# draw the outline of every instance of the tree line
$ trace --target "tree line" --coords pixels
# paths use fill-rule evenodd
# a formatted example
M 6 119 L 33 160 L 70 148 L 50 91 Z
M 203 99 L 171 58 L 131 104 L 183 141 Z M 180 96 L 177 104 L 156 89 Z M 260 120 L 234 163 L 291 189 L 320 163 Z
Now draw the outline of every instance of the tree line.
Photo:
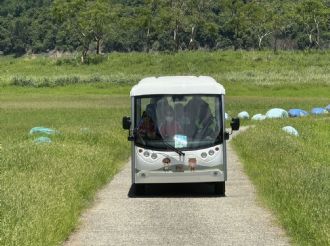
M 135 51 L 172 51 L 202 49 L 208 50 L 227 49 L 298 49 L 325 49 L 330 48 L 330 0 L 220 0 L 101 0 L 0 0 L 0 53 L 9 54 L 41 53 L 55 50 L 62 51 L 80 51 L 83 59 L 91 52 L 96 53 L 118 51 L 124 52 Z

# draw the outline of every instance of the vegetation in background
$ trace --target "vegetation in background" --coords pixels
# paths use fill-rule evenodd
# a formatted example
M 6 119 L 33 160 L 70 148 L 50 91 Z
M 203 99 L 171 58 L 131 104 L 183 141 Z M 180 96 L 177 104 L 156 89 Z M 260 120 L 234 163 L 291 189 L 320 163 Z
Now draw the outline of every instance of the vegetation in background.
M 122 0 L 30 0 L 26 1 L 12 0 L 0 0 L 0 51 L 6 54 L 14 54 L 37 53 L 55 51 L 81 51 L 82 62 L 86 61 L 88 51 L 96 53 L 118 51 L 172 51 L 202 49 L 210 50 L 223 49 L 260 49 L 264 48 L 273 49 L 294 49 L 329 48 L 330 32 L 329 28 L 330 8 L 329 0 L 270 1 L 244 0 L 209 1 L 181 0 L 172 1 L 158 0 L 126 1 Z
M 129 146 L 126 132 L 120 128 L 121 116 L 129 113 L 129 89 L 140 79 L 147 76 L 172 75 L 212 75 L 226 86 L 226 111 L 233 116 L 243 110 L 253 113 L 264 113 L 271 107 L 292 108 L 302 108 L 308 111 L 313 107 L 329 105 L 330 101 L 329 78 L 329 52 L 280 52 L 276 55 L 271 52 L 227 52 L 180 52 L 175 54 L 113 53 L 99 61 L 84 65 L 79 62 L 79 58 L 53 59 L 41 56 L 27 56 L 17 59 L 6 57 L 0 57 L 0 233 L 0 245 L 59 245 L 74 228 L 81 212 L 88 205 L 96 190 L 109 180 L 129 156 Z M 329 195 L 329 156 L 326 151 L 329 147 L 329 116 L 294 119 L 265 121 L 238 137 L 234 143 L 259 191 L 297 244 L 316 245 L 329 244 Z M 35 126 L 53 127 L 61 133 L 52 137 L 52 144 L 37 145 L 32 142 L 34 138 L 28 135 L 28 131 Z M 281 131 L 281 127 L 289 124 L 297 128 L 302 137 L 294 138 Z M 251 125 L 251 120 L 242 123 Z
M 10 57 L 0 57 L 0 85 L 13 85 L 29 87 L 51 87 L 84 83 L 86 87 L 91 87 L 112 90 L 117 90 L 118 84 L 123 92 L 128 93 L 131 86 L 143 78 L 149 76 L 180 75 L 208 75 L 212 76 L 225 86 L 229 95 L 261 96 L 312 96 L 316 94 L 322 97 L 330 97 L 330 79 L 329 62 L 330 56 L 329 52 L 292 52 L 284 51 L 274 55 L 271 51 L 253 52 L 241 51 L 207 52 L 195 51 L 172 54 L 120 53 L 114 53 L 104 56 L 102 60 L 86 65 L 81 64 L 75 59 L 71 57 L 58 59 L 53 59 L 42 56 L 27 56 L 21 59 L 14 59 Z
M 84 1 L 78 0 L 69 2 L 65 0 L 55 0 L 53 8 L 53 14 L 58 21 L 62 23 L 65 22 L 66 31 L 72 36 L 76 36 L 80 47 L 82 51 L 81 62 L 85 64 L 87 57 L 87 53 L 92 42 L 92 41 L 96 41 L 96 55 L 100 54 L 101 44 L 103 41 L 110 24 L 111 18 L 111 10 L 109 2 L 104 0 L 88 1 Z
M 244 167 L 248 174 L 251 178 L 263 200 L 275 213 L 293 241 L 298 245 L 330 245 L 330 198 L 329 194 L 330 188 L 330 154 L 328 150 L 330 147 L 330 117 L 307 117 L 300 119 L 274 120 L 269 120 L 256 125 L 257 126 L 239 135 L 234 141 L 234 145 L 244 163 Z M 296 128 L 301 136 L 297 137 L 289 135 L 280 129 L 286 125 L 290 125 Z

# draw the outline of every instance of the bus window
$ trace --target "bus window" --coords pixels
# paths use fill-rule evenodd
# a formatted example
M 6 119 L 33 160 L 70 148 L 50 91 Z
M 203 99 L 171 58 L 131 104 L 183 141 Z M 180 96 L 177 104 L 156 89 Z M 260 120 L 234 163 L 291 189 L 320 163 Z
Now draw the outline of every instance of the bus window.
M 136 98 L 136 112 L 142 112 L 136 116 L 138 136 L 136 144 L 146 147 L 158 149 L 167 149 L 169 144 L 176 148 L 178 147 L 186 150 L 213 146 L 222 142 L 222 135 L 220 131 L 222 123 L 221 114 L 221 99 L 219 96 L 207 95 L 181 95 L 176 97 L 164 95 L 162 96 L 146 96 Z M 185 144 L 177 144 L 177 139 L 184 139 Z

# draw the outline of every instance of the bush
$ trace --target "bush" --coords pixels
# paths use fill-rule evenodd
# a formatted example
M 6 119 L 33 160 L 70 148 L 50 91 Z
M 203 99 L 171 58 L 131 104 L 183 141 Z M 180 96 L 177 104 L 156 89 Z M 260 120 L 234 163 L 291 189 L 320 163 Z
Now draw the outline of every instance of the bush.
M 33 79 L 24 77 L 13 77 L 10 84 L 15 86 L 19 86 L 26 87 L 35 86 L 35 81 Z
M 66 77 L 50 78 L 39 78 L 41 79 L 22 77 L 13 77 L 10 84 L 15 86 L 28 87 L 49 87 L 62 86 L 80 83 L 81 82 L 83 82 L 80 77 L 76 76 L 64 76 Z
M 13 77 L 9 85 L 24 87 L 33 87 L 37 88 L 42 87 L 51 87 L 64 86 L 78 84 L 99 83 L 104 82 L 118 84 L 129 84 L 138 79 L 135 78 L 118 76 L 112 77 L 106 77 L 102 76 L 96 74 L 87 77 L 73 76 L 67 76 L 51 78 L 44 77 L 42 78 L 15 77 Z
M 69 57 L 71 58 L 65 58 L 57 59 L 55 63 L 55 65 L 59 66 L 66 65 L 70 65 L 75 66 L 79 65 L 80 61 L 78 58 L 74 57 Z
M 84 63 L 88 65 L 90 64 L 95 65 L 99 64 L 103 62 L 107 59 L 107 57 L 103 55 L 90 55 L 89 57 L 88 55 L 86 62 Z

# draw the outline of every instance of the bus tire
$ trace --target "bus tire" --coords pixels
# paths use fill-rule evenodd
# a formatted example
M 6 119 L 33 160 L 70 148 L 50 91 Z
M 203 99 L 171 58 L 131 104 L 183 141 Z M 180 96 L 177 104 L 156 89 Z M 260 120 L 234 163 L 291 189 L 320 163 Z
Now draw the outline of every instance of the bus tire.
M 225 196 L 225 182 L 216 182 L 215 185 L 215 194 L 221 196 Z
M 135 184 L 135 195 L 144 195 L 145 193 L 145 184 Z

